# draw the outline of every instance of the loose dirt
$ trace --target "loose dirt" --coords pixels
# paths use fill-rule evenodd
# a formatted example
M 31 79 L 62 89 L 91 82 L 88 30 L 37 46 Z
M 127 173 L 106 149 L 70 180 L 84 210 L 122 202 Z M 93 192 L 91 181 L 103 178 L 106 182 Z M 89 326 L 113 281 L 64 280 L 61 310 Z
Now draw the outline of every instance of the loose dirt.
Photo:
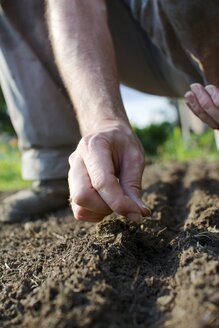
M 144 192 L 143 198 L 152 208 L 153 214 L 151 218 L 144 219 L 141 225 L 134 224 L 121 217 L 111 216 L 106 218 L 100 224 L 94 225 L 74 221 L 69 211 L 59 213 L 55 216 L 15 225 L 1 225 L 0 230 L 0 327 L 10 327 L 65 328 L 69 327 L 116 328 L 130 327 L 137 328 L 196 328 L 219 327 L 219 163 L 194 162 L 182 164 L 174 163 L 160 166 L 152 165 L 145 170 L 143 182 Z

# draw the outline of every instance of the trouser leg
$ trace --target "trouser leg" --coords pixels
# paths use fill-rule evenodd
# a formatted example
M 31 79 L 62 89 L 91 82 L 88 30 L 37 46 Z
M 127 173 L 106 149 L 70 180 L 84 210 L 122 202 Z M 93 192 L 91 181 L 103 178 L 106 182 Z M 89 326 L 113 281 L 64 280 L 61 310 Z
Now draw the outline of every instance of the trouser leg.
M 134 88 L 147 93 L 170 97 L 182 97 L 189 87 L 189 83 L 185 79 L 184 75 L 174 67 L 168 63 L 167 59 L 161 53 L 151 42 L 146 32 L 141 27 L 139 23 L 135 21 L 130 11 L 122 0 L 107 0 L 109 23 L 111 30 L 115 47 L 119 74 L 122 82 Z
M 44 0 L 8 0 L 2 3 L 0 10 L 0 81 L 7 104 L 11 119 L 18 136 L 20 148 L 22 152 L 22 169 L 24 178 L 33 180 L 54 179 L 67 177 L 68 169 L 68 157 L 75 148 L 80 138 L 78 126 L 75 115 L 68 97 L 65 92 L 54 62 L 48 39 L 48 35 L 44 18 Z

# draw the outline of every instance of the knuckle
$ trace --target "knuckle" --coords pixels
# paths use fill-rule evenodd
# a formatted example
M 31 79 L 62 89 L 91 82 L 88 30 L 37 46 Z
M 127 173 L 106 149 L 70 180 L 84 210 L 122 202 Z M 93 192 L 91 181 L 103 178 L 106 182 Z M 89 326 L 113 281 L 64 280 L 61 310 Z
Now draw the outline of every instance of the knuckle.
M 74 152 L 69 156 L 68 161 L 71 166 L 72 161 L 73 162 L 75 158 L 75 152 Z
M 87 135 L 83 137 L 82 136 L 81 143 L 87 146 L 89 146 L 93 141 L 94 143 L 97 137 L 97 135 L 95 134 L 90 134 L 92 135 Z
M 103 141 L 102 134 L 100 133 L 96 134 L 93 134 L 82 137 L 82 138 L 79 143 L 79 149 L 84 149 L 84 148 L 89 150 L 95 150 L 97 146 L 98 145 Z
M 202 119 L 203 115 L 203 110 L 198 106 L 193 106 L 192 109 L 193 113 L 198 116 L 198 117 Z
M 139 151 L 135 151 L 133 154 L 133 158 L 137 161 L 142 161 L 142 155 Z
M 200 115 L 202 112 L 202 110 L 200 106 L 199 106 L 195 103 L 194 105 L 193 103 L 192 110 L 194 112 L 198 115 Z
M 78 145 L 79 148 L 82 148 L 87 147 L 87 146 L 89 143 L 90 136 L 86 135 L 88 136 L 83 136 L 80 141 Z
M 92 197 L 92 193 L 88 191 L 84 191 L 86 190 L 82 191 L 78 191 L 74 192 L 73 196 L 72 194 L 72 199 L 74 202 L 76 204 L 80 206 L 85 206 L 88 201 L 89 198 Z
M 145 161 L 144 155 L 138 150 L 137 149 L 133 149 L 130 154 L 130 160 L 131 160 L 138 163 L 139 165 L 143 165 Z
M 96 134 L 94 134 L 90 136 L 89 142 L 89 146 L 91 147 L 95 147 L 99 140 L 99 138 L 100 136 Z
M 99 146 L 104 146 L 104 138 L 102 134 L 103 133 L 97 133 L 99 134 L 94 134 L 90 136 L 88 145 L 88 149 L 92 152 L 97 150 L 97 148 L 101 147 Z
M 108 179 L 103 175 L 99 173 L 101 172 L 96 172 L 94 171 L 91 178 L 92 184 L 95 190 L 100 191 L 107 185 Z
M 201 102 L 201 104 L 204 110 L 209 110 L 212 106 L 211 102 L 207 99 L 203 99 Z
M 75 219 L 80 221 L 81 219 L 81 221 L 85 220 L 86 212 L 86 211 L 83 207 L 77 206 L 79 207 L 74 207 L 73 210 L 74 215 Z

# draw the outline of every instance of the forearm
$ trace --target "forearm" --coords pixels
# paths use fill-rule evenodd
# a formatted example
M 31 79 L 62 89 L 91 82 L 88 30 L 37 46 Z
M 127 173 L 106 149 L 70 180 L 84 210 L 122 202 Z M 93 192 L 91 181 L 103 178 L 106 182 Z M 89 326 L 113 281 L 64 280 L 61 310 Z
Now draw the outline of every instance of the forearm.
M 68 91 L 76 111 L 81 129 L 82 134 L 86 134 L 104 121 L 117 120 L 122 120 L 128 122 L 122 102 L 119 89 L 119 82 L 118 78 L 113 44 L 107 22 L 107 15 L 105 1 L 101 0 L 94 0 L 90 1 L 84 0 L 47 0 L 48 4 L 48 21 L 55 58 L 63 80 Z

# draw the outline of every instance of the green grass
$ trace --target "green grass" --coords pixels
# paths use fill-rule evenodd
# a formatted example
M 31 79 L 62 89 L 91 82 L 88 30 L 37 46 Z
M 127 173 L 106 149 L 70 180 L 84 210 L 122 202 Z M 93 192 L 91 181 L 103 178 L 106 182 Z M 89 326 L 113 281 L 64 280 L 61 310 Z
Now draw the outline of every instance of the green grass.
M 31 182 L 22 180 L 21 175 L 21 157 L 16 144 L 16 139 L 11 139 L 7 138 L 7 139 L 0 138 L 0 190 L 3 191 L 7 191 L 14 190 L 26 187 L 30 185 L 30 183 Z
M 212 129 L 208 129 L 200 135 L 194 134 L 196 133 L 191 133 L 186 143 L 183 140 L 180 128 L 176 126 L 171 125 L 170 123 L 165 122 L 158 125 L 152 125 L 143 129 L 135 128 L 134 129 L 138 136 L 145 149 L 146 157 L 151 157 L 156 160 L 168 161 L 171 160 L 185 161 L 194 159 L 217 160 L 219 159 L 219 151 L 217 150 L 214 138 L 214 133 Z
M 180 128 L 176 126 L 172 131 L 165 143 L 158 148 L 158 156 L 164 160 L 173 160 L 184 161 L 196 159 L 201 159 L 209 161 L 215 160 L 219 160 L 219 152 L 216 147 L 213 130 L 207 129 L 203 134 L 199 135 L 192 133 L 188 139 L 186 143 L 183 141 Z
M 168 123 L 163 123 L 159 125 L 154 125 L 141 129 L 134 128 L 144 147 L 147 158 L 153 158 L 156 162 L 163 161 L 168 161 L 173 160 L 184 161 L 196 159 L 215 160 L 219 160 L 219 152 L 216 148 L 213 131 L 209 129 L 201 135 L 192 134 L 185 145 L 184 141 L 183 141 L 179 127 L 175 127 Z M 21 157 L 17 147 L 16 140 L 15 138 L 0 138 L 0 191 L 7 191 L 24 188 L 30 185 L 30 182 L 22 180 L 21 175 Z

